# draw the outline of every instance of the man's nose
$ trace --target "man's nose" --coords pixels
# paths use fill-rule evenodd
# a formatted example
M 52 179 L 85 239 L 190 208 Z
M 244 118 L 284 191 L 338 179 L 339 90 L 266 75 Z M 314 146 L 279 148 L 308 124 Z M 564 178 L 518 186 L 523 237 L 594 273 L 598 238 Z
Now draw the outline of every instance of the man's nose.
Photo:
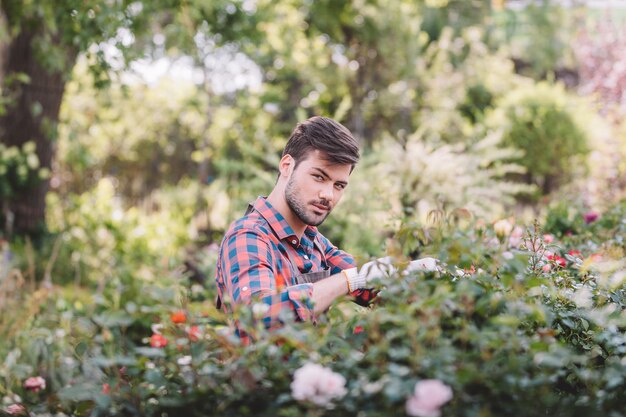
M 334 195 L 333 189 L 333 185 L 331 184 L 325 184 L 320 190 L 319 194 L 319 198 L 322 200 L 326 200 L 330 202 L 332 202 Z

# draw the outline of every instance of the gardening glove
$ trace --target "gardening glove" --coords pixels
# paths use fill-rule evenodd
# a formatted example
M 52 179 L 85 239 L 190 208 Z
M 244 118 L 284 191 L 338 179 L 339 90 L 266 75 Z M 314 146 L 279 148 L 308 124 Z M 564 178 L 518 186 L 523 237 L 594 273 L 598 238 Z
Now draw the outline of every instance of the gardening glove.
M 416 271 L 438 271 L 438 259 L 430 257 L 419 259 L 411 261 L 403 273 L 406 274 Z
M 365 263 L 360 269 L 356 268 L 347 269 L 342 271 L 346 278 L 349 292 L 359 289 L 366 288 L 368 283 L 369 283 L 373 280 L 383 278 L 396 272 L 397 268 L 392 263 L 392 257 L 384 257 Z

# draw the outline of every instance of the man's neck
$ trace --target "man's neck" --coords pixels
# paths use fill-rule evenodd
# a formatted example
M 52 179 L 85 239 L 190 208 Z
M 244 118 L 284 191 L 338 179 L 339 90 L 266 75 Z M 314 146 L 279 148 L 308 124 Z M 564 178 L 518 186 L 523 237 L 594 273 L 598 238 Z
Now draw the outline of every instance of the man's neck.
M 300 220 L 293 212 L 289 206 L 284 196 L 284 191 L 274 188 L 267 198 L 267 201 L 283 216 L 298 238 L 300 239 L 304 233 L 307 225 Z

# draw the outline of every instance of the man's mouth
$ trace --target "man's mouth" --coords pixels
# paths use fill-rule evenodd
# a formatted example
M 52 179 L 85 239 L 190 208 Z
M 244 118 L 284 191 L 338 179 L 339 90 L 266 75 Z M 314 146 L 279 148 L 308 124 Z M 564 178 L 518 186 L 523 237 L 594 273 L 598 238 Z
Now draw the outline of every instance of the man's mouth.
M 312 205 L 320 211 L 323 212 L 329 211 L 330 209 L 330 207 L 326 205 L 317 203 L 312 203 Z

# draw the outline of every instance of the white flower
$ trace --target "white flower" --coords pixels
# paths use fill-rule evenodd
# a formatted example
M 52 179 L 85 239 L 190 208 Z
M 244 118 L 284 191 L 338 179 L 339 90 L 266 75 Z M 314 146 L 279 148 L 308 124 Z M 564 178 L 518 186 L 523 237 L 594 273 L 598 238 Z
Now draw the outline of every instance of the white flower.
M 415 417 L 440 417 L 440 409 L 442 405 L 451 400 L 453 396 L 451 388 L 438 380 L 431 379 L 419 381 L 415 386 L 414 395 L 409 398 L 406 403 L 406 411 L 408 415 Z
M 270 309 L 270 305 L 263 303 L 253 303 L 252 308 L 253 316 L 258 319 L 262 319 Z
M 301 401 L 309 401 L 320 406 L 330 406 L 331 400 L 342 398 L 347 392 L 345 387 L 346 381 L 343 376 L 329 369 L 317 364 L 308 363 L 295 371 L 293 380 L 291 384 L 292 395 L 294 399 Z
M 513 229 L 513 225 L 506 219 L 502 219 L 494 223 L 493 227 L 495 232 L 497 236 L 501 237 L 509 235 L 512 231 Z
M 182 357 L 180 357 L 177 361 L 178 365 L 182 366 L 186 366 L 190 365 L 192 361 L 192 357 L 190 355 L 186 355 Z
M 510 260 L 514 258 L 514 255 L 510 251 L 506 251 L 502 253 L 503 258 L 507 260 Z

